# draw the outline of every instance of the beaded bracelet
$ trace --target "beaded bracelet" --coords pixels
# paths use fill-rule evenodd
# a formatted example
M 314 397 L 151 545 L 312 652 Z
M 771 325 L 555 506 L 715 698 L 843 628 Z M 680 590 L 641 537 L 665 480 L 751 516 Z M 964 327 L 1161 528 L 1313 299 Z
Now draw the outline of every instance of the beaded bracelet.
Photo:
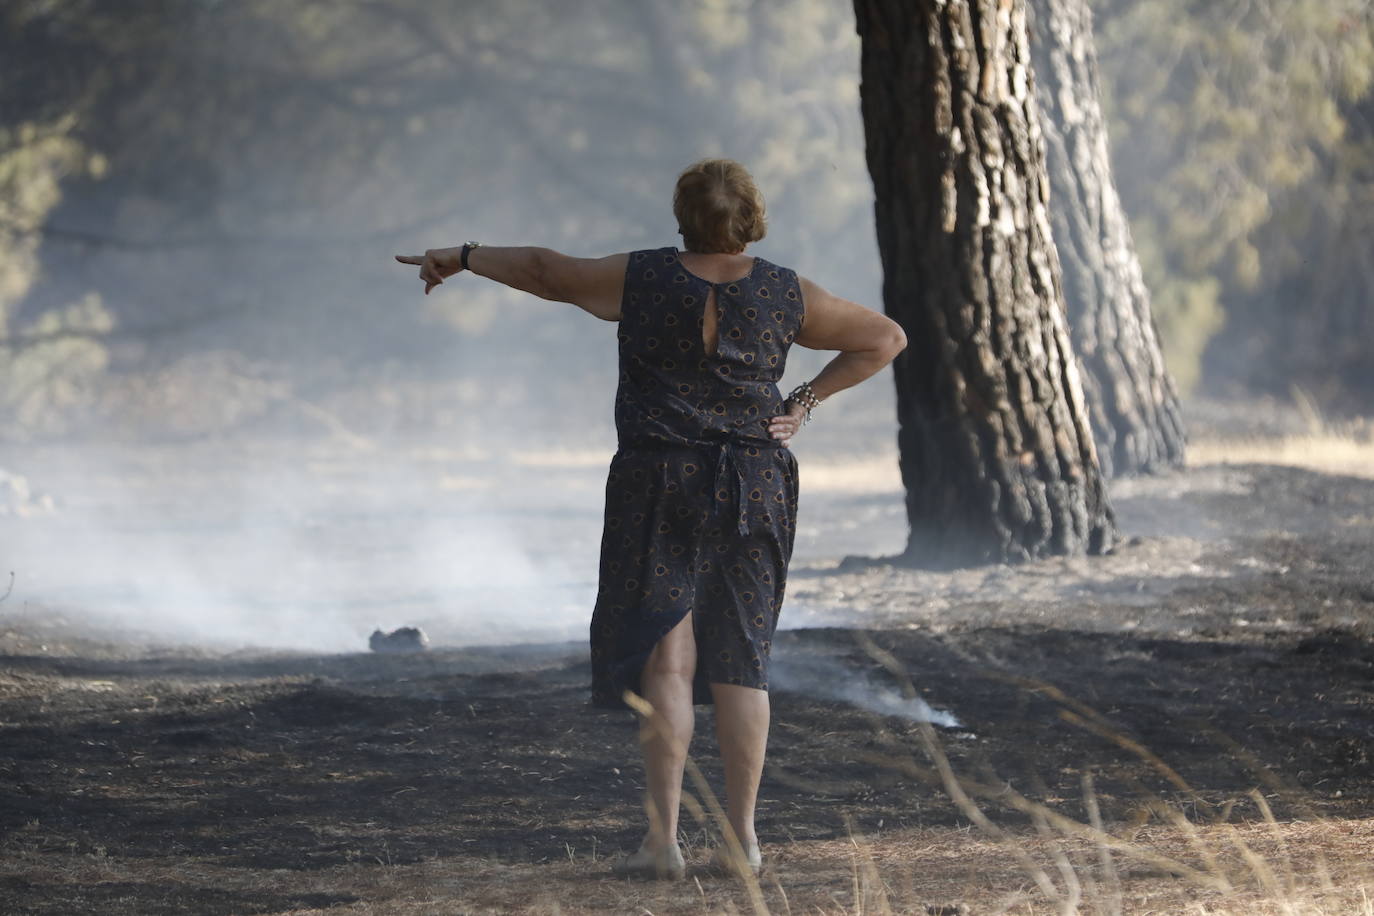
M 786 401 L 800 403 L 805 411 L 803 426 L 810 421 L 812 411 L 821 403 L 808 382 L 804 382 L 793 390 L 787 397 Z

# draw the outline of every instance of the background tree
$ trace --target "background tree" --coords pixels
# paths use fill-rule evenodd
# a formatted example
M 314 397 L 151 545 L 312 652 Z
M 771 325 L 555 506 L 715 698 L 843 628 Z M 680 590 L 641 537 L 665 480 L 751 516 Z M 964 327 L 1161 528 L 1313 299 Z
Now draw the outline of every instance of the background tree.
M 664 192 L 685 159 L 722 153 L 748 161 L 769 193 L 771 232 L 759 250 L 860 301 L 877 303 L 882 291 L 856 79 L 859 48 L 852 11 L 827 0 L 636 0 L 447 0 L 340 0 L 334 3 L 12 0 L 0 4 L 0 124 L 5 157 L 58 134 L 77 153 L 53 160 L 50 205 L 13 207 L 43 189 L 3 185 L 0 273 L 20 267 L 27 280 L 6 287 L 4 356 L 27 350 L 23 406 L 0 404 L 0 435 L 194 434 L 260 425 L 287 430 L 292 399 L 313 402 L 375 432 L 439 422 L 487 427 L 519 405 L 557 436 L 605 432 L 577 388 L 612 383 L 595 329 L 477 283 L 417 302 L 397 293 L 395 273 L 375 253 L 445 238 L 540 242 L 575 252 L 611 251 L 675 236 Z M 1367 113 L 1371 10 L 1363 0 L 1260 0 L 1242 5 L 1187 0 L 1093 0 L 1114 167 L 1172 373 L 1182 388 L 1205 378 L 1209 390 L 1285 392 L 1294 381 L 1329 402 L 1368 403 L 1371 352 L 1355 343 L 1374 318 L 1359 214 L 1368 209 Z M 826 421 L 842 432 L 877 428 L 892 409 L 892 389 L 876 384 L 845 393 Z M 552 365 L 567 384 L 552 393 L 536 379 Z M 789 368 L 802 377 L 816 365 L 800 352 Z M 496 372 L 506 379 L 495 397 L 482 386 Z M 82 359 L 57 354 L 86 343 Z
M 107 350 L 90 337 L 109 331 L 111 319 L 98 294 L 90 291 L 75 302 L 59 302 L 27 322 L 17 318 L 17 307 L 33 287 L 39 275 L 39 227 L 61 199 L 61 182 L 74 174 L 99 173 L 105 166 L 100 156 L 90 155 L 70 135 L 73 118 L 67 115 L 48 122 L 27 122 L 8 127 L 0 126 L 0 253 L 0 363 L 0 418 L 9 419 L 10 435 L 51 433 L 52 406 L 64 407 L 79 399 L 83 389 L 88 388 L 107 366 Z
M 1098 72 L 1091 13 L 1086 0 L 1033 0 L 1029 6 L 1037 102 L 1041 110 L 1051 191 L 1051 224 L 1061 266 L 1069 325 L 1104 475 L 1134 474 L 1182 465 L 1184 453 L 1184 430 L 1177 392 L 1166 367 L 1129 225 L 1112 177 L 1106 126 L 1101 110 Z
M 1205 377 L 1213 389 L 1286 391 L 1295 374 L 1366 403 L 1370 389 L 1357 397 L 1333 365 L 1319 366 L 1342 341 L 1312 329 L 1331 327 L 1323 314 L 1342 311 L 1357 299 L 1358 269 L 1337 268 L 1341 288 L 1318 280 L 1317 265 L 1331 269 L 1323 240 L 1341 236 L 1337 227 L 1360 198 L 1359 142 L 1349 128 L 1374 78 L 1374 7 L 1365 0 L 1255 0 L 1243 4 L 1190 0 L 1095 0 L 1104 97 L 1111 131 L 1114 173 L 1132 228 L 1171 370 L 1182 388 L 1189 391 Z M 1367 317 L 1374 305 L 1366 295 L 1359 313 Z
M 42 278 L 15 306 L 25 323 L 96 290 L 116 323 L 119 344 L 107 347 L 115 380 L 158 373 L 158 392 L 184 392 L 185 412 L 163 408 L 155 416 L 183 416 L 186 430 L 265 415 L 275 390 L 320 403 L 329 399 L 382 422 L 412 397 L 378 404 L 376 392 L 429 387 L 435 379 L 459 377 L 445 395 L 462 403 L 416 410 L 419 417 L 477 413 L 490 402 L 468 381 L 503 375 L 499 409 L 523 404 L 552 429 L 571 433 L 588 427 L 575 385 L 550 395 L 536 379 L 553 364 L 561 377 L 594 386 L 613 379 L 597 346 L 602 330 L 548 314 L 483 283 L 415 302 L 397 293 L 395 268 L 376 254 L 442 237 L 541 243 L 584 254 L 675 240 L 669 197 L 676 171 L 692 157 L 727 154 L 748 161 L 768 190 L 774 228 L 761 253 L 812 266 L 814 278 L 864 301 L 876 301 L 879 285 L 860 144 L 852 12 L 821 0 L 687 5 L 661 0 L 595 0 L 576 9 L 546 0 L 446 3 L 412 0 L 295 4 L 250 0 L 229 4 L 17 0 L 0 7 L 0 51 L 14 77 L 0 84 L 0 123 L 17 124 L 70 113 L 73 139 L 106 158 L 100 179 L 69 175 L 60 202 L 23 230 L 37 239 Z M 227 392 L 245 403 L 222 412 L 203 410 Z M 370 371 L 386 380 L 356 389 Z M 570 342 L 540 356 L 540 346 Z
M 1033 96 L 1024 3 L 987 0 L 855 0 L 861 47 L 861 96 L 888 313 L 903 325 L 911 344 L 896 363 L 900 460 L 912 532 L 906 555 L 915 562 L 999 561 L 1109 549 L 1115 537 L 1113 517 L 1098 464 L 1063 314 L 1058 261 L 1052 241 L 1047 208 L 1049 191 L 1037 107 Z
M 1359 102 L 1346 102 L 1340 110 L 1345 126 L 1339 146 L 1319 152 L 1314 174 L 1299 186 L 1275 197 L 1273 217 L 1253 237 L 1257 249 L 1265 253 L 1266 281 L 1249 292 L 1228 288 L 1222 300 L 1227 313 L 1225 332 L 1213 341 L 1208 353 L 1208 372 L 1237 388 L 1287 394 L 1288 386 L 1298 386 L 1320 407 L 1367 414 L 1374 392 L 1374 195 L 1374 95 L 1366 94 Z

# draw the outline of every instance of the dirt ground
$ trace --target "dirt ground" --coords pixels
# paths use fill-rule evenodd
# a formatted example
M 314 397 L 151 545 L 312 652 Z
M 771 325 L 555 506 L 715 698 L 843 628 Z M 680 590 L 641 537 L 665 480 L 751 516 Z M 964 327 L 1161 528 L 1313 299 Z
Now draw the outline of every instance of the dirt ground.
M 1086 912 L 1370 913 L 1374 887 L 1374 480 L 1266 464 L 1210 464 L 1163 477 L 1115 482 L 1112 493 L 1127 541 L 1113 556 L 941 573 L 902 568 L 860 557 L 812 558 L 794 571 L 785 629 L 775 643 L 774 725 L 758 823 L 770 866 L 757 886 L 697 871 L 677 885 L 612 879 L 608 863 L 637 844 L 641 776 L 630 715 L 587 709 L 588 664 L 582 642 L 460 648 L 437 646 L 418 656 L 230 651 L 160 645 L 36 608 L 0 603 L 0 912 L 9 914 L 619 912 L 1057 912 L 1076 902 Z M 892 493 L 835 492 L 811 505 L 823 520 L 891 508 Z M 708 784 L 720 790 L 709 709 L 702 710 L 692 754 Z M 689 859 L 700 864 L 715 833 L 709 813 L 683 816 Z M 917 698 L 955 718 L 932 729 L 916 721 Z M 692 797 L 709 809 L 712 800 L 692 781 Z

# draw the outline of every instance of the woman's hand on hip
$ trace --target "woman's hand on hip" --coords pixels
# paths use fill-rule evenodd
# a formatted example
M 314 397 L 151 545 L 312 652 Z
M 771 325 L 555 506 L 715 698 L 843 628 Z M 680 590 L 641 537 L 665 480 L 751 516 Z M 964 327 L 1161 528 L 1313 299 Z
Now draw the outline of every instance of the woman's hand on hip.
M 403 255 L 395 255 L 396 260 L 401 263 L 420 266 L 419 276 L 425 283 L 425 291 L 426 295 L 436 286 L 441 284 L 446 279 L 461 271 L 461 247 L 428 249 L 423 256 Z
M 785 414 L 771 418 L 768 429 L 771 437 L 786 446 L 799 429 L 806 418 L 806 408 L 798 402 L 788 401 L 786 405 L 788 409 Z

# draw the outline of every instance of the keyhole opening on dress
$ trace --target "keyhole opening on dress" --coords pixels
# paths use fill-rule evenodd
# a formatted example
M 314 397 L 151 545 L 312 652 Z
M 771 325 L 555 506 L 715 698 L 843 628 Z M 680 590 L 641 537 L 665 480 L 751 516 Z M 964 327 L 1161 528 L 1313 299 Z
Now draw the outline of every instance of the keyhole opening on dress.
M 719 355 L 719 320 L 717 298 L 717 293 L 714 285 L 712 285 L 705 300 L 702 317 L 702 342 L 707 354 L 714 357 Z

